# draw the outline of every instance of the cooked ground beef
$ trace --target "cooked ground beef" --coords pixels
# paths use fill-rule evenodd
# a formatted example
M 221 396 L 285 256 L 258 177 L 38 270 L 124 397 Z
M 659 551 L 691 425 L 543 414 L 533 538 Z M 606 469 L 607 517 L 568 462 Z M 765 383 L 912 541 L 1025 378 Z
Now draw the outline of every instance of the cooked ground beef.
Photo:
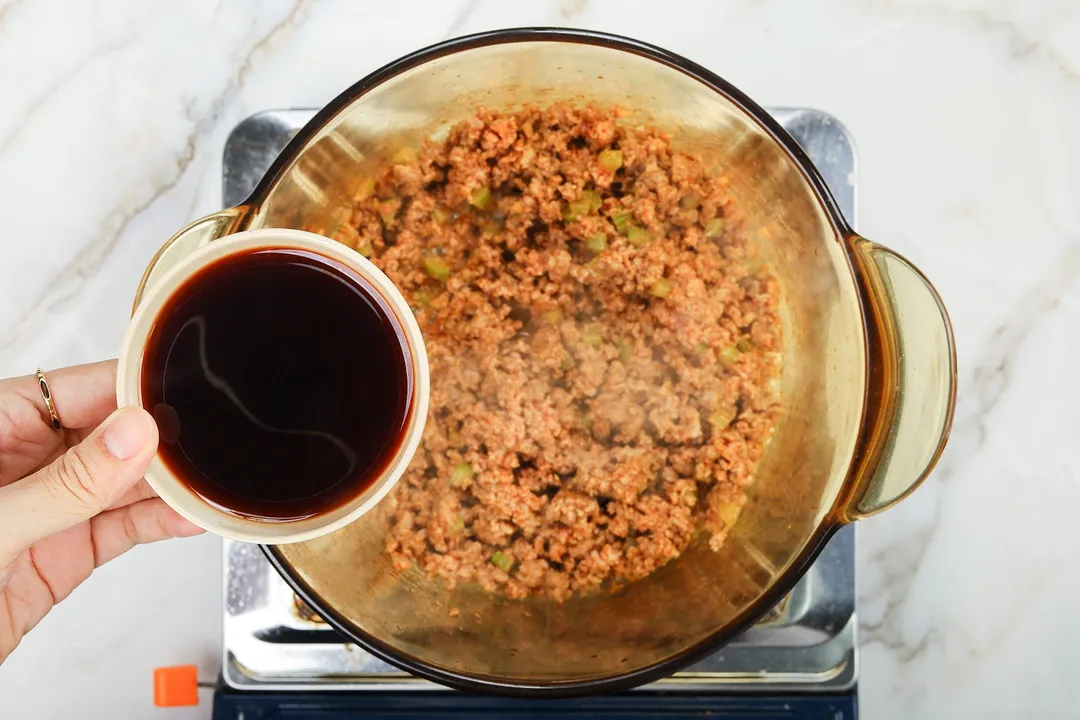
M 484 109 L 450 129 L 448 138 L 397 152 L 360 191 L 352 221 L 336 237 L 371 258 L 409 298 L 426 341 L 431 367 L 431 408 L 420 451 L 394 493 L 386 551 L 400 570 L 414 564 L 452 586 L 467 581 L 514 598 L 540 596 L 557 600 L 641 578 L 679 555 L 702 528 L 718 548 L 735 522 L 780 409 L 774 388 L 779 369 L 778 285 L 741 229 L 722 174 L 711 174 L 695 156 L 673 150 L 669 136 L 655 129 L 627 124 L 618 110 L 557 104 L 508 114 Z

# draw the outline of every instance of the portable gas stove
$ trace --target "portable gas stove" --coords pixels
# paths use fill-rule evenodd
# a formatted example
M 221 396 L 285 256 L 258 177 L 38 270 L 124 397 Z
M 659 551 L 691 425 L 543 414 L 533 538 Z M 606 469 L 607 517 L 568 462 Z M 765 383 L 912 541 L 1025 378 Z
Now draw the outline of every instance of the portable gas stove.
M 602 714 L 611 718 L 698 716 L 845 720 L 856 717 L 856 683 L 858 670 L 854 527 L 840 530 L 796 587 L 767 618 L 715 654 L 675 675 L 628 693 L 577 700 L 527 701 L 475 696 L 446 689 L 398 670 L 351 644 L 306 608 L 269 564 L 257 546 L 224 541 L 224 585 L 223 666 L 214 701 L 213 719 L 248 720 L 390 716 L 404 718 L 436 716 L 440 718 L 512 714 L 525 718 Z M 296 131 L 315 113 L 310 110 L 265 111 L 240 123 L 229 136 L 224 151 L 224 204 L 231 207 L 243 201 Z M 829 115 L 810 109 L 778 109 L 771 112 L 802 146 L 826 180 L 847 219 L 854 221 L 855 161 L 853 145 L 845 129 Z

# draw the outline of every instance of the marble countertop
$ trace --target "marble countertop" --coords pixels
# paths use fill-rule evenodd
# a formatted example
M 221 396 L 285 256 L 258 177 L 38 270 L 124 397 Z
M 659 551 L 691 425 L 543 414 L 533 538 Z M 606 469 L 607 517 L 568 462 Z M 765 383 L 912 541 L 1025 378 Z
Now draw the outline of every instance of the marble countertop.
M 1072 714 L 1073 649 L 1080 638 L 1080 521 L 1080 456 L 1071 430 L 1080 429 L 1080 377 L 1071 375 L 1072 350 L 1080 350 L 1080 11 L 1075 1 L 908 0 L 627 2 L 596 0 L 348 2 L 344 0 L 190 0 L 186 2 L 0 0 L 0 325 L 0 377 L 116 355 L 136 281 L 159 244 L 187 221 L 220 207 L 220 155 L 227 134 L 240 119 L 266 108 L 320 106 L 365 73 L 413 49 L 463 33 L 516 25 L 564 25 L 607 30 L 659 44 L 710 67 L 765 105 L 812 106 L 837 115 L 853 134 L 859 151 L 859 231 L 907 255 L 934 280 L 953 316 L 960 359 L 959 401 L 953 439 L 932 478 L 904 504 L 860 525 L 861 703 L 865 718 L 1060 717 Z M 0 670 L 3 717 L 209 718 L 209 694 L 199 708 L 154 712 L 149 674 L 154 666 L 196 662 L 208 680 L 220 666 L 219 542 L 204 537 L 139 549 L 102 569 L 43 622 Z

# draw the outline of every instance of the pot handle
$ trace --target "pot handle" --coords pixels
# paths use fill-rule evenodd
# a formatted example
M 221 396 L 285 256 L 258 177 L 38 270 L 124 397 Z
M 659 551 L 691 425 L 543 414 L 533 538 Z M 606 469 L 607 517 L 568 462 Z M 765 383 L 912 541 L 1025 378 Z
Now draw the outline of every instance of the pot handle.
M 173 235 L 157 252 L 147 267 L 139 284 L 133 305 L 132 312 L 137 308 L 146 289 L 166 272 L 196 249 L 214 240 L 239 231 L 249 215 L 249 207 L 241 205 L 236 207 L 228 208 L 196 220 Z
M 863 430 L 864 452 L 855 470 L 853 489 L 841 507 L 842 519 L 848 521 L 867 517 L 890 507 L 914 491 L 934 467 L 948 438 L 954 413 L 956 386 L 956 359 L 954 339 L 948 315 L 936 290 L 921 272 L 899 254 L 854 234 L 847 239 L 862 285 L 869 346 L 869 383 L 867 395 L 868 410 Z

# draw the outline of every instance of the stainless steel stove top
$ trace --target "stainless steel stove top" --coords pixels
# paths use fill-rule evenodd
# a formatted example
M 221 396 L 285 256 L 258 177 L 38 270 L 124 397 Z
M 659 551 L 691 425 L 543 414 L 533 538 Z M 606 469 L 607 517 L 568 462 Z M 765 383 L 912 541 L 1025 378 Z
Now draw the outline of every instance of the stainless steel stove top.
M 762 622 L 711 657 L 645 689 L 691 692 L 709 690 L 775 692 L 794 690 L 839 692 L 853 687 L 857 678 L 855 555 L 854 528 L 849 526 L 839 531 L 791 594 Z M 431 690 L 439 687 L 396 669 L 352 645 L 306 610 L 253 544 L 224 541 L 225 596 L 223 682 L 237 690 Z M 224 153 L 224 204 L 229 207 L 243 201 L 293 134 L 315 113 L 311 110 L 266 111 L 241 122 L 228 137 Z M 810 109 L 774 109 L 772 113 L 804 148 L 824 177 L 846 217 L 854 223 L 855 181 L 855 151 L 847 131 L 832 116 Z

